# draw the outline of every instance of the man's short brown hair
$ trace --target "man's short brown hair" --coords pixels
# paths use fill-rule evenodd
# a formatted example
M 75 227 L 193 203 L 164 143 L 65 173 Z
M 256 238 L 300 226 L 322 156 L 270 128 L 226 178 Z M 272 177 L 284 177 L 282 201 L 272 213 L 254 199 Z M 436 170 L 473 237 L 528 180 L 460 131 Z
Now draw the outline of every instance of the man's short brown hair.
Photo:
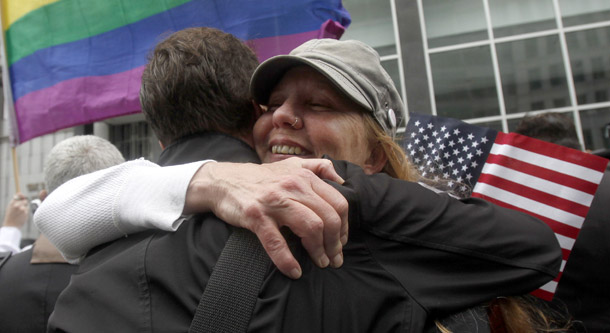
M 256 56 L 244 43 L 234 36 L 212 28 L 200 27 L 182 30 L 174 33 L 156 46 L 143 73 L 140 94 L 140 100 L 143 113 L 160 141 L 165 145 L 190 134 L 205 131 L 218 131 L 230 134 L 246 134 L 251 133 L 254 117 L 249 90 L 249 80 L 258 63 Z

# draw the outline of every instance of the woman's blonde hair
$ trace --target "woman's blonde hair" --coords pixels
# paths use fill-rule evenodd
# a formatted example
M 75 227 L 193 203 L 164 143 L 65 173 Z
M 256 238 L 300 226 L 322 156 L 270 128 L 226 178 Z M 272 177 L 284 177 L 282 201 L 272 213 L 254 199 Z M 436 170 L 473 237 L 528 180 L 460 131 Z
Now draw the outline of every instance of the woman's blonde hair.
M 418 181 L 420 176 L 417 170 L 410 162 L 404 151 L 380 126 L 368 113 L 363 118 L 367 133 L 366 133 L 369 143 L 373 148 L 377 146 L 382 149 L 387 158 L 387 162 L 382 171 L 392 177 L 409 181 Z

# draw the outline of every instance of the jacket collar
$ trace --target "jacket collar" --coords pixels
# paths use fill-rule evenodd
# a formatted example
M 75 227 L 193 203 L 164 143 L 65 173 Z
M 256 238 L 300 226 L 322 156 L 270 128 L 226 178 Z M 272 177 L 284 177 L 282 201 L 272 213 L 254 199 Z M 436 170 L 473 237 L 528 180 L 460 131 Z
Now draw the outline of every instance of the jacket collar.
M 188 163 L 206 159 L 212 159 L 217 161 L 232 162 L 244 162 L 261 163 L 254 150 L 246 143 L 232 136 L 217 132 L 202 132 L 184 137 L 174 142 L 163 150 L 158 161 L 160 165 L 165 166 Z

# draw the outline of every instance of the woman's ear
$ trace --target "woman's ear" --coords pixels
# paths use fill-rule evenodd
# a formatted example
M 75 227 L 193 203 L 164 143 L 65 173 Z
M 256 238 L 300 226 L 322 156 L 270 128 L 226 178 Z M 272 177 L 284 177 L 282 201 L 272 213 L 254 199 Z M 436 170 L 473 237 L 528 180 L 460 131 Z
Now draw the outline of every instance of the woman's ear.
M 365 162 L 363 169 L 366 174 L 372 174 L 381 172 L 385 166 L 388 160 L 388 158 L 385 152 L 380 143 L 377 143 L 373 148 L 368 159 Z

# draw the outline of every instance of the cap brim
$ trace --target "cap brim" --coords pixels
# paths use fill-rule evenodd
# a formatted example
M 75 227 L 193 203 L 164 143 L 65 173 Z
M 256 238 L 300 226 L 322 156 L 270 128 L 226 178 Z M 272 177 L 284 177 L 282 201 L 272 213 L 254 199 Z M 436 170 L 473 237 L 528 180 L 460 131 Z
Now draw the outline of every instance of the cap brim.
M 289 70 L 294 67 L 304 65 L 311 67 L 329 79 L 338 90 L 367 110 L 372 111 L 370 104 L 366 100 L 361 92 L 357 92 L 358 87 L 354 84 L 345 85 L 346 79 L 340 80 L 344 83 L 337 82 L 337 76 L 339 72 L 331 66 L 327 64 L 325 65 L 318 61 L 312 60 L 297 56 L 287 55 L 280 55 L 271 58 L 262 63 L 255 71 L 250 82 L 250 91 L 255 102 L 265 105 L 268 102 L 271 92 L 286 73 Z M 355 91 L 348 91 L 349 88 Z
M 272 89 L 276 86 L 287 71 L 292 68 L 301 65 L 311 65 L 310 63 L 299 57 L 287 55 L 279 55 L 271 58 L 262 63 L 255 71 L 250 82 L 250 91 L 255 102 L 263 105 L 267 103 L 271 93 Z

